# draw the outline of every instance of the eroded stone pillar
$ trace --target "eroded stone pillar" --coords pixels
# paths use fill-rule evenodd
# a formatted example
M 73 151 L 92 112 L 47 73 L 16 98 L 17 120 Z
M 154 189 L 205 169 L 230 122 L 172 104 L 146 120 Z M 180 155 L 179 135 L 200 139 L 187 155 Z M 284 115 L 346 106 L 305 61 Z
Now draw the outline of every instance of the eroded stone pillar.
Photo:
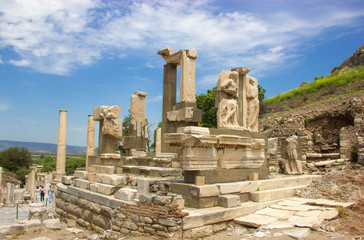
M 94 121 L 100 121 L 99 136 L 99 140 L 98 155 L 106 153 L 111 154 L 115 154 L 116 140 L 122 136 L 122 119 L 117 119 L 121 112 L 121 108 L 115 105 L 113 106 L 101 106 L 94 108 L 94 115 L 93 117 Z
M 58 141 L 57 146 L 57 150 L 56 171 L 56 179 L 59 180 L 65 175 L 66 155 L 66 136 L 67 116 L 67 110 L 60 110 L 59 121 Z
M 158 128 L 156 132 L 156 147 L 155 152 L 157 153 L 161 153 L 161 133 L 162 131 L 161 130 L 163 129 L 159 128 Z
M 95 115 L 92 114 L 88 115 L 88 126 L 87 137 L 86 162 L 86 170 L 88 166 L 88 157 L 90 156 L 94 156 L 95 150 L 94 152 L 95 146 L 95 122 L 93 118 L 93 116 Z
M 35 177 L 36 165 L 33 165 L 29 167 L 31 172 L 30 173 L 28 178 L 29 186 L 29 191 L 31 195 L 31 199 L 34 200 L 35 200 Z
M 181 63 L 181 69 L 180 90 L 180 101 L 183 102 L 195 102 L 195 60 L 197 57 L 197 51 L 194 49 L 190 49 L 182 52 Z
M 2 167 L 0 167 L 0 192 L 2 188 Z
M 6 188 L 6 197 L 5 204 L 8 206 L 10 206 L 14 204 L 14 184 L 12 183 L 7 183 Z

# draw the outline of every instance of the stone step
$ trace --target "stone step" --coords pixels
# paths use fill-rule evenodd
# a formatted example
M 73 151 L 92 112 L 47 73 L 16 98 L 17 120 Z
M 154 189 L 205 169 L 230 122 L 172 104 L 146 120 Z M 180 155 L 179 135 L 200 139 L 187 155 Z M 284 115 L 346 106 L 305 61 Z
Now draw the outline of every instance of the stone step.
M 159 157 L 161 158 L 155 157 L 126 157 L 125 160 L 125 165 L 140 166 L 160 167 L 169 167 L 171 166 L 172 158 L 166 157 Z
M 293 187 L 289 187 L 274 189 L 259 191 L 251 192 L 250 195 L 250 199 L 255 202 L 268 202 L 270 201 L 293 197 L 295 193 L 295 190 L 303 189 L 306 187 L 304 186 L 297 186 Z
M 230 208 L 219 207 L 215 207 L 199 209 L 189 208 L 185 208 L 184 211 L 189 213 L 189 215 L 183 218 L 183 228 L 184 230 L 202 227 L 206 225 L 228 221 L 246 215 L 253 213 L 258 210 L 263 209 L 263 208 L 274 204 L 279 201 L 272 201 L 270 202 L 259 203 L 253 202 L 246 202 L 241 204 L 241 206 Z
M 173 176 L 174 177 L 178 177 L 182 175 L 182 169 L 178 168 L 167 168 L 159 167 L 139 166 L 130 166 L 126 165 L 128 166 L 122 166 L 124 174 L 125 173 L 129 173 L 138 175 L 142 175 L 152 177 L 169 177 Z
M 113 166 L 96 165 L 91 165 L 93 166 L 89 166 L 87 170 L 90 173 L 107 174 L 113 174 L 117 172 L 115 172 L 116 168 Z

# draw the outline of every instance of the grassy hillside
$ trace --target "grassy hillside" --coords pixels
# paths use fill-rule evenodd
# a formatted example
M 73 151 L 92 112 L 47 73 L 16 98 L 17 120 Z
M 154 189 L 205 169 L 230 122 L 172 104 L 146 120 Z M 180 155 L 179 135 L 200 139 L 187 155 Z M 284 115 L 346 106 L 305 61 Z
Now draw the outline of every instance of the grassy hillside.
M 354 83 L 358 81 L 364 80 L 364 66 L 358 66 L 347 71 L 340 73 L 329 75 L 325 77 L 321 77 L 315 81 L 305 84 L 301 84 L 301 86 L 297 88 L 291 90 L 282 94 L 279 94 L 271 98 L 265 100 L 263 104 L 266 106 L 277 104 L 284 102 L 288 100 L 298 98 L 304 101 L 309 100 L 311 97 L 313 95 L 320 92 L 329 90 L 331 93 L 335 93 L 335 89 Z

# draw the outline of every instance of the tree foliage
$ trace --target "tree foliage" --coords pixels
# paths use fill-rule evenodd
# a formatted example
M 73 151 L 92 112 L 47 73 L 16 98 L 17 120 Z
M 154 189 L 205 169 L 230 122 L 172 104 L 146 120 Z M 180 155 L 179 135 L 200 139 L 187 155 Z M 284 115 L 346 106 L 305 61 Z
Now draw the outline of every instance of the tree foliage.
M 202 120 L 200 124 L 201 127 L 216 128 L 217 126 L 217 108 L 215 108 L 215 103 L 216 87 L 215 87 L 211 89 L 208 89 L 206 94 L 201 94 L 197 96 L 196 97 L 197 108 L 201 109 L 202 111 Z
M 12 147 L 0 153 L 0 165 L 11 172 L 15 173 L 18 169 L 23 168 L 29 168 L 29 167 L 32 163 L 32 159 L 31 154 L 27 148 Z
M 217 128 L 217 108 L 215 108 L 215 105 L 216 87 L 215 87 L 211 89 L 208 89 L 206 94 L 201 94 L 196 96 L 196 99 L 197 107 L 202 110 L 202 121 L 200 122 L 200 126 L 204 127 L 213 128 Z M 264 99 L 266 90 L 259 85 L 258 86 L 258 98 L 261 103 Z
M 85 157 L 80 157 L 78 158 L 71 158 L 66 160 L 66 175 L 70 175 L 74 174 L 75 170 L 78 168 L 84 168 L 85 166 Z
M 51 172 L 56 170 L 56 161 L 52 156 L 48 155 L 48 156 L 42 158 L 42 155 L 41 157 L 34 160 L 34 161 L 37 165 L 41 165 L 44 167 L 39 170 L 41 172 Z
M 16 174 L 19 180 L 23 181 L 24 183 L 25 179 L 25 175 L 26 175 L 30 172 L 29 170 L 29 166 L 33 163 L 32 159 L 31 154 L 27 148 L 12 147 L 0 152 L 0 166 L 9 171 Z

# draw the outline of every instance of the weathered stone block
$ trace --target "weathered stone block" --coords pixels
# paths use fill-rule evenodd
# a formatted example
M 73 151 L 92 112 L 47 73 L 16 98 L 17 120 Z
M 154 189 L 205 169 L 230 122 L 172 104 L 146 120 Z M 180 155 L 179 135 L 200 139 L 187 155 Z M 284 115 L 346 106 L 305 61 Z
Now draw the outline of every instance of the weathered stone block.
M 205 177 L 203 176 L 196 176 L 195 179 L 195 183 L 197 186 L 201 186 L 205 185 Z
M 82 179 L 86 179 L 87 177 L 87 171 L 80 170 L 76 170 L 74 173 L 74 177 Z
M 46 219 L 48 220 L 44 220 L 42 223 L 46 228 L 51 229 L 61 229 L 60 220 L 58 219 Z
M 258 181 L 259 179 L 259 174 L 257 173 L 250 173 L 249 176 L 249 180 L 252 181 Z
M 136 196 L 137 192 L 137 190 L 130 188 L 122 188 L 118 190 L 114 195 L 115 198 L 126 201 L 133 201 Z
M 149 183 L 150 185 L 149 179 L 143 178 L 139 178 L 137 184 L 137 192 L 140 194 L 149 194 Z
M 61 180 L 63 184 L 68 185 L 72 185 L 74 181 L 74 178 L 76 177 L 72 176 L 63 176 Z
M 219 196 L 218 197 L 218 205 L 222 207 L 229 208 L 237 207 L 241 205 L 240 196 L 236 195 L 221 195 Z
M 77 187 L 87 190 L 89 189 L 89 184 L 91 183 L 87 180 L 81 179 L 75 179 L 74 181 L 74 185 Z
M 217 196 L 221 193 L 220 192 L 218 188 L 217 185 L 206 185 L 202 186 L 191 186 L 190 190 L 190 194 L 193 196 L 200 197 L 206 197 Z

